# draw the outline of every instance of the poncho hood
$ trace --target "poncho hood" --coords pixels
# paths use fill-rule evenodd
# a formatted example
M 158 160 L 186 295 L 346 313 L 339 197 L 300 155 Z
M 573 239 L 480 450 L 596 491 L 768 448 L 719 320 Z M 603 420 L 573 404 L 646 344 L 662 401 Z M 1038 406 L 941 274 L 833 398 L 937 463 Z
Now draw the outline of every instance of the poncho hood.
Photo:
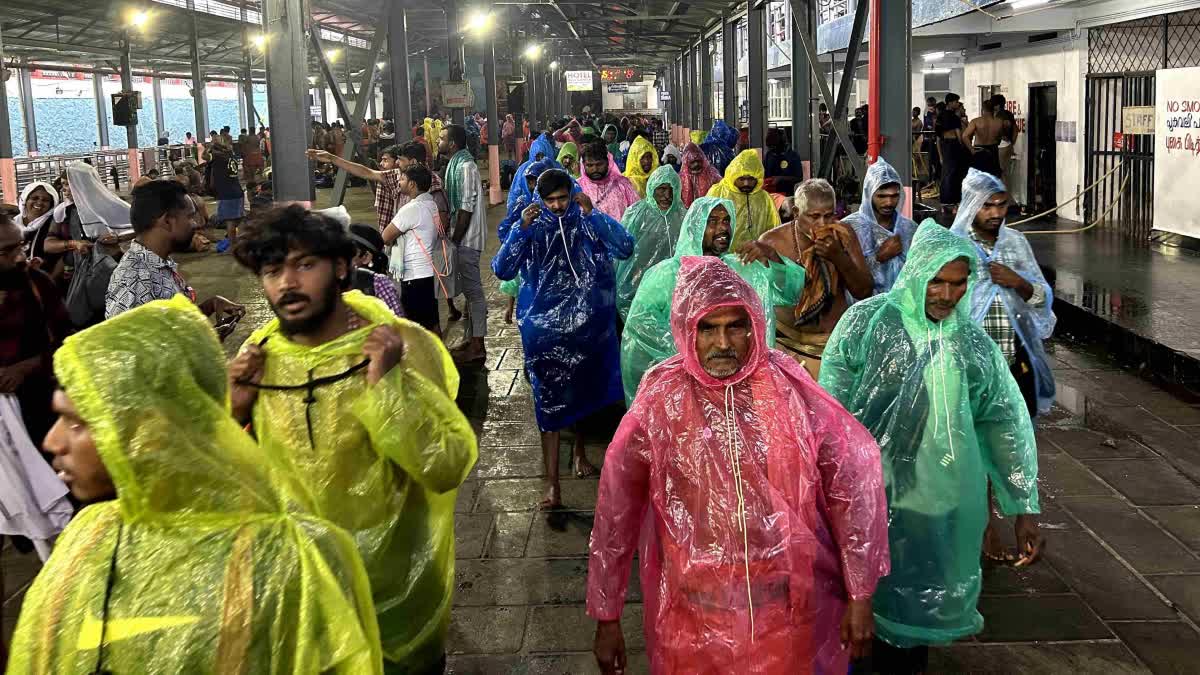
M 564 160 L 567 156 L 579 161 L 579 155 L 578 146 L 573 142 L 567 142 L 560 148 L 556 158 L 557 163 L 561 166 L 565 166 Z M 580 163 L 577 161 L 574 170 L 571 175 L 575 178 L 578 178 L 580 174 Z
M 116 487 L 122 515 L 127 522 L 160 521 L 209 514 L 241 514 L 281 512 L 282 503 L 265 476 L 251 440 L 228 415 L 228 395 L 223 352 L 208 321 L 191 302 L 178 294 L 173 300 L 151 302 L 67 338 L 55 356 L 55 372 L 61 384 L 92 431 L 98 451 Z M 164 345 L 174 345 L 173 358 L 149 358 L 145 355 L 159 353 Z
M 712 186 L 720 182 L 722 178 L 720 174 L 697 144 L 693 142 L 686 145 L 682 154 L 679 171 L 682 179 L 684 193 L 683 198 L 685 205 L 689 206 L 696 200 L 706 195 Z M 692 174 L 688 168 L 691 162 L 698 159 L 702 162 L 701 171 L 697 174 Z
M 739 179 L 748 175 L 755 178 L 757 183 L 751 195 L 761 191 L 763 187 L 765 169 L 761 159 L 755 150 L 745 150 L 737 155 L 726 169 L 721 182 L 726 189 L 733 192 L 740 193 L 740 189 L 734 183 Z
M 675 250 L 675 258 L 681 258 L 687 256 L 704 256 L 703 240 L 710 212 L 718 206 L 723 206 L 730 215 L 730 238 L 732 242 L 737 233 L 736 208 L 731 200 L 719 197 L 701 197 L 695 201 L 686 213 Z
M 965 235 L 969 232 L 975 220 L 977 214 L 984 204 L 992 195 L 1008 191 L 1000 179 L 988 173 L 970 168 L 962 185 L 962 199 L 950 230 Z
M 689 374 L 705 386 L 714 388 L 735 385 L 753 374 L 763 363 L 767 353 L 766 340 L 766 326 L 762 303 L 757 294 L 744 280 L 719 258 L 708 256 L 688 256 L 681 259 L 678 281 L 673 298 L 671 317 L 671 328 L 677 352 L 682 358 Z M 752 324 L 752 339 L 749 352 L 740 370 L 730 378 L 718 379 L 705 371 L 696 353 L 696 341 L 699 320 L 714 311 L 725 307 L 739 307 L 745 310 Z
M 876 294 L 890 290 L 904 265 L 916 228 L 916 223 L 902 215 L 906 196 L 902 188 L 890 230 L 879 223 L 873 204 L 875 193 L 885 185 L 903 185 L 896 170 L 881 157 L 868 168 L 864 180 L 860 206 L 858 211 L 846 217 L 845 222 L 852 226 L 873 279 Z M 879 246 L 894 235 L 900 238 L 902 253 L 881 264 L 876 257 Z
M 918 227 L 905 265 L 888 296 L 903 314 L 906 326 L 932 326 L 937 324 L 926 316 L 925 305 L 927 285 L 947 263 L 961 258 L 967 260 L 970 268 L 967 291 L 956 307 L 952 315 L 940 322 L 947 330 L 957 321 L 969 321 L 971 288 L 974 283 L 974 273 L 978 265 L 978 260 L 970 243 L 949 231 L 931 219 L 927 219 Z
M 731 150 L 735 148 L 738 140 L 738 132 L 723 120 L 716 120 L 704 141 L 706 143 L 717 143 Z
M 543 133 L 536 138 L 532 143 L 529 152 L 529 160 L 537 161 L 537 155 L 542 154 L 544 159 L 553 159 L 557 157 L 554 141 L 548 133 Z
M 652 205 L 656 210 L 663 211 L 654 199 L 654 192 L 663 185 L 669 186 L 672 190 L 672 203 L 668 211 L 680 210 L 684 209 L 681 199 L 681 182 L 678 174 L 671 166 L 663 165 L 655 169 L 648 177 L 646 183 L 646 195 L 642 201 Z
M 856 215 L 865 222 L 879 225 L 875 212 L 872 201 L 875 194 L 880 188 L 886 185 L 894 184 L 902 188 L 903 184 L 899 175 L 894 168 L 881 157 L 867 169 L 863 184 L 861 202 Z M 897 216 L 903 211 L 905 196 L 903 189 L 901 189 L 899 201 L 896 208 Z
M 627 160 L 624 175 L 629 178 L 641 195 L 646 197 L 646 180 L 660 165 L 656 150 L 651 142 L 643 136 L 638 136 L 632 143 L 627 154 Z M 643 171 L 640 162 L 641 157 L 648 153 L 652 159 L 651 170 Z

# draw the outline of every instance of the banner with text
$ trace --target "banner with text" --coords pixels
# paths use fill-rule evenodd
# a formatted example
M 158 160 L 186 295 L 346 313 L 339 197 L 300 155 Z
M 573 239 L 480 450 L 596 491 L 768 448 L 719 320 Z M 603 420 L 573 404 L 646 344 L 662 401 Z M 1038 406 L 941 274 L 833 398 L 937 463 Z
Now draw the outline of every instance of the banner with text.
M 593 73 L 589 70 L 583 71 L 565 71 L 564 75 L 566 79 L 567 91 L 572 92 L 591 92 L 593 89 Z
M 1200 238 L 1200 212 L 1193 207 L 1186 196 L 1200 183 L 1200 85 L 1200 67 L 1156 70 L 1156 97 L 1154 169 L 1154 229 Z

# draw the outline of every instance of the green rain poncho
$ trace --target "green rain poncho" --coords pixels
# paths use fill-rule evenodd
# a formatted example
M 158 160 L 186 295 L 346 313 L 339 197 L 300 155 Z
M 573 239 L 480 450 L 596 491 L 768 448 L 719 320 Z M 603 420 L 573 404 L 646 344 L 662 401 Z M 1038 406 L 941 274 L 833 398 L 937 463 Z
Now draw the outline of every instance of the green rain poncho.
M 118 498 L 85 507 L 57 540 L 54 552 L 26 595 L 8 663 L 9 673 L 378 673 L 383 668 L 367 576 L 350 535 L 325 520 L 291 511 L 309 505 L 284 499 L 290 490 L 273 483 L 258 447 L 228 414 L 227 378 L 221 346 L 205 317 L 182 295 L 171 300 L 148 303 L 67 339 L 55 356 L 55 373 L 88 428 L 116 489 Z
M 978 632 L 984 623 L 976 607 L 981 584 L 980 557 L 982 536 L 988 520 L 987 477 L 1004 515 L 1038 513 L 1036 444 L 1033 429 L 1020 391 L 999 348 L 970 317 L 970 288 L 951 315 L 938 323 L 928 319 L 925 310 L 926 286 L 945 264 L 964 257 L 973 269 L 978 263 L 971 243 L 927 219 L 917 231 L 905 265 L 892 290 L 849 307 L 831 335 L 822 360 L 820 384 L 864 424 L 880 443 L 889 514 L 892 574 L 881 580 L 873 601 L 878 636 L 898 647 L 946 643 Z
M 621 319 L 625 320 L 638 287 L 646 271 L 659 262 L 671 257 L 674 253 L 686 211 L 681 200 L 681 181 L 678 173 L 671 166 L 661 166 L 650 175 L 646 184 L 646 197 L 627 209 L 621 223 L 635 239 L 634 253 L 629 258 L 617 262 L 617 306 Z M 654 191 L 664 184 L 672 189 L 672 205 L 664 212 L 654 199 Z
M 310 492 L 318 514 L 347 529 L 355 539 L 370 578 L 385 658 L 417 671 L 441 659 L 448 627 L 454 574 L 454 507 L 456 490 L 478 458 L 474 430 L 455 404 L 459 375 L 440 340 L 410 321 L 396 318 L 382 302 L 355 291 L 343 295 L 350 309 L 369 324 L 312 348 L 287 340 L 275 319 L 251 335 L 247 343 L 260 345 L 267 355 L 261 388 L 253 410 L 253 428 L 262 446 L 280 459 Z M 384 324 L 400 331 L 405 347 L 403 360 L 378 383 L 368 388 L 362 350 L 369 333 Z M 310 390 L 304 383 L 330 377 Z
M 670 325 L 670 314 L 679 270 L 683 256 L 702 256 L 704 236 L 710 211 L 722 205 L 731 215 L 731 240 L 737 238 L 738 224 L 733 204 L 728 200 L 711 197 L 697 199 L 687 212 L 680 230 L 674 256 L 656 264 L 645 273 L 628 312 L 621 341 L 621 374 L 627 404 L 633 400 L 643 375 L 652 367 L 677 353 Z M 720 258 L 751 285 L 762 301 L 766 318 L 766 339 L 769 347 L 775 344 L 774 309 L 775 305 L 793 305 L 797 303 L 804 286 L 804 268 L 785 257 L 782 264 L 773 263 L 769 266 L 759 263 L 743 264 L 733 253 L 726 253 Z
M 739 229 L 730 245 L 730 250 L 736 251 L 743 243 L 757 239 L 766 232 L 781 224 L 778 210 L 769 194 L 763 190 L 765 170 L 763 163 L 757 152 L 753 150 L 746 150 L 737 155 L 725 170 L 722 180 L 709 190 L 708 196 L 724 198 L 736 204 Z M 738 179 L 745 176 L 755 177 L 757 183 L 751 194 L 743 193 L 735 184 Z
M 573 178 L 579 178 L 581 165 L 578 147 L 574 142 L 567 142 L 560 148 L 556 158 L 557 162 L 566 168 L 567 164 L 566 159 L 569 157 L 575 161 L 572 164 L 572 168 L 569 172 Z

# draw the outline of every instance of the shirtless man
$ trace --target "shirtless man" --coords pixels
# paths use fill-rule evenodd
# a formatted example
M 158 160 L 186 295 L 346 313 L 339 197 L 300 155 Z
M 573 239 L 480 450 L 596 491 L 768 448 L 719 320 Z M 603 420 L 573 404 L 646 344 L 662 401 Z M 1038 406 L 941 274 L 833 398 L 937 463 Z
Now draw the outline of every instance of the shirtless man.
M 809 179 L 797 186 L 792 207 L 793 220 L 764 233 L 759 240 L 771 246 L 779 254 L 805 267 L 805 287 L 797 306 L 776 306 L 776 347 L 790 354 L 816 378 L 828 337 L 851 302 L 848 295 L 859 301 L 874 293 L 874 282 L 853 229 L 835 218 L 836 193 L 825 179 Z
M 1000 177 L 999 145 L 1004 133 L 1004 122 L 994 114 L 995 110 L 993 100 L 989 99 L 982 102 L 982 116 L 971 121 L 962 133 L 963 144 L 973 151 L 972 167 Z

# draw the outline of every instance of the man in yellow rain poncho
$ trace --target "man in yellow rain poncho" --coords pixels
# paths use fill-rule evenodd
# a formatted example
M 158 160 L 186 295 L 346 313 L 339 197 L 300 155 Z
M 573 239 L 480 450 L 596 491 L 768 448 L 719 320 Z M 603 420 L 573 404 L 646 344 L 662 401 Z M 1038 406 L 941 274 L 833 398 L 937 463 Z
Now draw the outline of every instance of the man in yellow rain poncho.
M 382 302 L 356 292 L 340 293 L 355 249 L 344 229 L 331 220 L 295 205 L 270 211 L 238 238 L 236 259 L 257 274 L 277 318 L 251 335 L 232 367 L 234 417 L 252 422 L 253 431 L 268 455 L 278 457 L 310 492 L 316 513 L 347 529 L 354 537 L 370 578 L 387 666 L 406 673 L 442 672 L 454 573 L 454 506 L 456 490 L 476 461 L 476 440 L 470 425 L 455 403 L 458 375 L 443 344 L 429 332 L 393 315 Z
M 644 136 L 638 135 L 630 146 L 623 175 L 629 179 L 640 197 L 645 198 L 647 181 L 649 177 L 659 166 L 658 154 L 651 141 Z
M 755 240 L 764 233 L 781 224 L 778 210 L 770 196 L 763 190 L 764 166 L 756 151 L 746 150 L 736 156 L 726 169 L 723 179 L 710 189 L 707 196 L 718 197 L 730 200 L 735 204 L 738 229 L 731 246 L 735 250 L 746 242 Z
M 310 505 L 289 500 L 285 473 L 272 475 L 258 448 L 228 414 L 228 392 L 221 345 L 205 317 L 183 295 L 138 307 L 67 339 L 55 356 L 55 372 L 62 388 L 53 399 L 59 418 L 44 441 L 59 475 L 79 500 L 89 503 L 61 535 L 49 560 L 25 597 L 9 664 L 9 673 L 379 673 L 383 667 L 367 575 L 349 534 L 325 520 L 300 513 Z

